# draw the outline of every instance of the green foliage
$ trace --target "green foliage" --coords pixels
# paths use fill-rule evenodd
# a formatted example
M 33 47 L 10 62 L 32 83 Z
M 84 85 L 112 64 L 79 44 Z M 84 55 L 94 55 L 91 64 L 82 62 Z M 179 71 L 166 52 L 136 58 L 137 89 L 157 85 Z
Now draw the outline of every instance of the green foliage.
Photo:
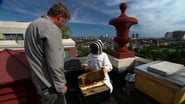
M 0 40 L 4 40 L 6 39 L 0 38 Z
M 85 57 L 89 54 L 90 50 L 88 46 L 87 48 L 83 42 L 79 43 L 77 43 L 76 46 L 78 51 L 77 54 L 78 54 L 77 57 Z
M 156 60 L 164 60 L 177 63 L 184 64 L 185 66 L 185 46 L 182 44 L 183 45 L 179 44 L 177 45 L 172 45 L 166 46 L 156 47 L 152 46 L 148 47 L 143 47 L 143 49 L 134 49 L 134 52 L 135 50 L 137 56 L 149 59 Z
M 70 27 L 66 25 L 62 26 L 61 30 L 62 34 L 62 38 L 65 39 L 67 39 L 71 37 L 72 36 L 72 32 Z
M 0 36 L 0 40 L 5 40 L 3 36 L 1 34 Z

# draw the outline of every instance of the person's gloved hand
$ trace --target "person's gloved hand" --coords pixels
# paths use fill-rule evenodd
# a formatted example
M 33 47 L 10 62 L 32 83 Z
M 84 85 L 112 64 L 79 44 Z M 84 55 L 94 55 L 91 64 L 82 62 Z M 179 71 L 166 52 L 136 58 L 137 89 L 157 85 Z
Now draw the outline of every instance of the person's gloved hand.
M 88 70 L 88 65 L 86 64 L 81 64 L 82 69 L 87 70 Z
M 102 66 L 101 69 L 102 70 L 105 72 L 108 72 L 108 67 L 106 66 Z

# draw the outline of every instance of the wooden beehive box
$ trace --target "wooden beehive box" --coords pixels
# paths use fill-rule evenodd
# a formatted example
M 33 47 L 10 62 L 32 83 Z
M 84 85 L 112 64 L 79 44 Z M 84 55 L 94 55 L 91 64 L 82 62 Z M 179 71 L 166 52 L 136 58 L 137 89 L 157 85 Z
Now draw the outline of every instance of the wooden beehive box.
M 147 70 L 148 66 L 149 66 L 158 62 L 152 62 L 147 64 L 146 64 L 135 67 L 136 76 L 136 80 L 135 87 L 139 90 L 146 94 L 147 95 L 151 97 L 162 104 L 183 104 L 181 103 L 185 101 L 185 79 L 184 81 L 185 75 L 185 69 L 180 72 L 173 75 L 165 76 L 160 75 L 149 71 Z
M 105 101 L 109 99 L 110 95 L 110 89 L 105 85 L 103 81 L 104 81 L 105 76 L 103 70 L 96 70 L 94 71 L 88 72 L 79 76 L 78 79 L 79 77 L 79 86 L 83 95 L 85 104 L 91 104 L 100 103 Z

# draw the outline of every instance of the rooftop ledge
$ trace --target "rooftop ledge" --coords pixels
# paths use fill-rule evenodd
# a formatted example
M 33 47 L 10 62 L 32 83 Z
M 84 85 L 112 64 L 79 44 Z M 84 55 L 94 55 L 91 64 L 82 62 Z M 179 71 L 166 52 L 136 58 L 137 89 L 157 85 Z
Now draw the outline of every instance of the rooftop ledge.
M 119 73 L 121 73 L 125 71 L 129 68 L 134 68 L 132 67 L 140 65 L 145 64 L 151 62 L 151 60 L 146 59 L 139 57 L 136 56 L 131 58 L 124 58 L 120 59 L 113 57 L 109 55 L 109 58 L 112 64 L 115 68 L 113 69 L 115 70 Z

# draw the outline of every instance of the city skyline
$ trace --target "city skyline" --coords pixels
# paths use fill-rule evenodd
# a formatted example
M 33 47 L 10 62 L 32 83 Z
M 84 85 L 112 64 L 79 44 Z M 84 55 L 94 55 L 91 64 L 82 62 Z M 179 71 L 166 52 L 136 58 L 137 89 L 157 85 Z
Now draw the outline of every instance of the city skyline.
M 71 20 L 66 24 L 72 28 L 73 36 L 86 35 L 102 35 L 107 34 L 112 35 L 116 35 L 116 31 L 113 25 L 109 25 L 109 21 L 114 18 L 118 17 L 121 13 L 119 7 L 120 3 L 125 2 L 128 4 L 127 11 L 126 9 L 126 14 L 131 17 L 138 19 L 138 24 L 132 26 L 130 29 L 129 35 L 132 36 L 132 34 L 139 34 L 140 37 L 164 37 L 165 32 L 172 32 L 178 30 L 185 31 L 185 14 L 183 11 L 185 8 L 183 0 L 141 0 L 139 1 L 131 0 L 77 0 L 79 1 L 73 0 L 63 0 L 65 1 L 59 0 L 34 0 L 30 1 L 26 0 L 0 0 L 0 21 L 26 21 L 30 22 L 40 16 L 46 13 L 51 5 L 57 2 L 61 2 L 65 4 L 69 9 L 71 13 Z

